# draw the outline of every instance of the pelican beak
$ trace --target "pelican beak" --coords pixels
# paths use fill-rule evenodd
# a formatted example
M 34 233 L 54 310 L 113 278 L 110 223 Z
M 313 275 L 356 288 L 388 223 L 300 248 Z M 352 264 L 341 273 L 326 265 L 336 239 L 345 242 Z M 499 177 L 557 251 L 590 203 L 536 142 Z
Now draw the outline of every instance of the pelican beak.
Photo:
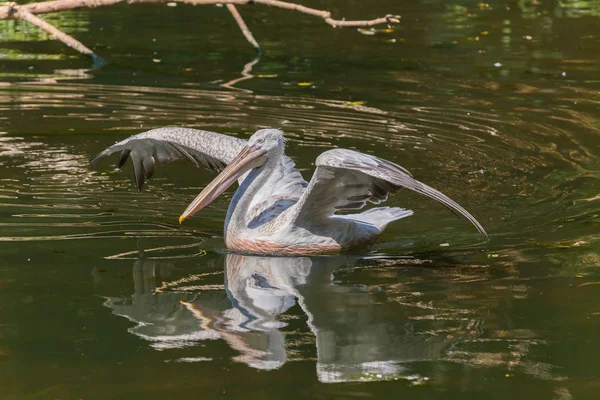
M 196 197 L 179 218 L 179 223 L 197 212 L 211 203 L 221 194 L 235 182 L 238 178 L 251 169 L 263 165 L 266 160 L 266 150 L 253 146 L 246 146 L 240 152 L 222 172 Z

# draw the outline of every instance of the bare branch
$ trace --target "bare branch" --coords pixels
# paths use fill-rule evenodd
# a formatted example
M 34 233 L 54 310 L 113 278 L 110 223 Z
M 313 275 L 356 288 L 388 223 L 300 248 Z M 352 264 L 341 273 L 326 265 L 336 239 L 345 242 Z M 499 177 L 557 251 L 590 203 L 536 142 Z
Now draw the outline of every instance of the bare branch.
M 45 21 L 18 5 L 12 2 L 11 12 L 10 14 L 12 18 L 28 22 L 49 33 L 53 38 L 62 42 L 81 53 L 90 57 L 96 60 L 102 60 L 93 51 L 77 40 Z
M 389 14 L 384 17 L 368 20 L 336 20 L 331 17 L 331 13 L 328 11 L 310 8 L 299 4 L 277 0 L 249 0 L 245 1 L 241 0 L 240 2 L 245 3 L 253 2 L 258 4 L 262 4 L 295 11 L 323 18 L 326 23 L 334 27 L 367 27 L 382 24 L 399 24 L 401 16 Z M 238 3 L 238 0 L 224 0 L 223 3 Z M 202 2 L 206 0 L 198 0 Z
M 245 23 L 243 19 L 234 4 L 227 4 L 227 7 L 230 12 L 247 40 L 250 44 L 256 48 L 259 53 L 261 53 L 261 49 L 258 43 L 253 36 L 253 35 Z
M 315 9 L 291 2 L 276 0 L 128 0 L 130 4 L 137 3 L 159 3 L 178 2 L 186 4 L 199 5 L 211 5 L 220 4 L 243 5 L 251 3 L 261 4 L 284 9 L 292 10 L 322 18 L 330 25 L 337 27 L 346 27 L 350 26 L 355 27 L 361 26 L 366 27 L 381 24 L 398 24 L 401 16 L 389 14 L 383 17 L 370 20 L 338 20 L 331 18 L 331 13 L 328 11 Z M 26 4 L 20 7 L 33 14 L 42 14 L 82 8 L 96 8 L 96 7 L 113 5 L 118 3 L 125 2 L 125 0 L 55 0 L 43 2 Z M 0 19 L 11 19 L 11 3 L 4 3 L 0 8 Z
M 321 18 L 328 24 L 334 27 L 368 27 L 381 24 L 398 24 L 401 16 L 389 14 L 383 17 L 370 20 L 337 20 L 332 18 L 329 11 L 316 9 L 304 6 L 300 4 L 278 0 L 54 0 L 50 1 L 20 5 L 12 2 L 8 3 L 0 3 L 0 20 L 11 19 L 17 19 L 29 22 L 50 33 L 57 39 L 68 45 L 83 54 L 99 59 L 91 50 L 75 39 L 34 15 L 84 8 L 93 8 L 121 3 L 126 1 L 130 4 L 139 3 L 168 3 L 175 2 L 194 5 L 208 5 L 225 4 L 232 15 L 248 41 L 260 52 L 260 48 L 235 6 L 253 3 L 295 11 Z
M 384 17 L 378 18 L 371 20 L 337 20 L 330 18 L 326 18 L 325 22 L 334 27 L 369 27 L 377 25 L 384 24 L 392 25 L 400 23 L 401 16 L 389 14 Z
M 64 43 L 68 46 L 73 48 L 83 54 L 92 57 L 96 56 L 94 52 L 77 40 L 38 17 L 25 10 L 18 10 L 15 14 L 15 18 L 21 20 L 26 21 L 36 26 L 52 35 L 56 39 Z
M 107 6 L 123 2 L 126 0 L 55 0 L 53 1 L 49 1 L 29 4 L 18 6 L 35 15 L 84 8 L 93 8 L 101 6 Z M 11 16 L 14 3 L 3 3 L 5 4 L 0 6 L 0 19 L 14 19 Z

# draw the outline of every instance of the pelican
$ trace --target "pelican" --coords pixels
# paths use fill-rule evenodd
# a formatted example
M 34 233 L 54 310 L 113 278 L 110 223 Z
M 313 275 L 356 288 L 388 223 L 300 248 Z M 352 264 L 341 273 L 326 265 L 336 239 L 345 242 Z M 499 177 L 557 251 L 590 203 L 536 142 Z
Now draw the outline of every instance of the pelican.
M 487 237 L 484 228 L 469 212 L 444 194 L 416 180 L 405 168 L 383 159 L 351 150 L 336 148 L 323 153 L 315 160 L 316 169 L 310 182 L 305 181 L 292 160 L 284 154 L 285 142 L 283 132 L 278 129 L 259 129 L 247 140 L 203 130 L 170 127 L 156 129 L 134 135 L 109 147 L 90 161 L 94 166 L 113 153 L 121 151 L 117 166 L 121 168 L 128 158 L 132 159 L 137 190 L 141 191 L 146 180 L 154 175 L 156 164 L 163 164 L 178 160 L 188 160 L 197 166 L 220 172 L 190 204 L 179 218 L 180 223 L 211 203 L 237 180 L 239 185 L 229 205 L 224 226 L 225 245 L 234 252 L 250 254 L 291 255 L 337 252 L 370 244 L 378 238 L 389 223 L 413 215 L 412 211 L 397 207 L 375 207 L 359 213 L 336 213 L 362 209 L 368 203 L 379 204 L 387 200 L 389 194 L 405 188 L 435 200 L 472 223 L 481 234 Z

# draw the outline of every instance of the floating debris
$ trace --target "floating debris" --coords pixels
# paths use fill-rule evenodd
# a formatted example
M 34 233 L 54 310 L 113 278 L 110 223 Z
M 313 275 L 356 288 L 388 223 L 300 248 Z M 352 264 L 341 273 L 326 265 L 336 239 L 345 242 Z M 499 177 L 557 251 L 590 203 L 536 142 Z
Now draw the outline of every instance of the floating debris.
M 375 30 L 373 28 L 369 29 L 358 28 L 357 31 L 362 34 L 370 36 L 375 35 Z
M 313 85 L 313 82 L 298 82 L 297 86 L 298 85 L 300 87 L 309 87 Z
M 165 360 L 165 362 L 188 363 L 209 361 L 210 361 L 214 360 L 212 358 L 204 357 L 183 357 L 178 359 L 170 360 Z
M 159 59 L 153 59 L 151 60 L 155 63 L 159 63 L 162 61 Z
M 500 67 L 503 65 L 499 62 L 496 62 L 494 65 L 494 67 Z
M 257 74 L 259 75 L 255 75 L 259 78 L 277 78 L 278 76 L 278 74 Z
M 549 249 L 568 249 L 574 247 L 579 247 L 588 243 L 589 242 L 583 241 L 585 240 L 571 241 L 547 242 L 540 242 L 533 240 L 528 240 L 527 243 L 533 245 L 543 247 Z

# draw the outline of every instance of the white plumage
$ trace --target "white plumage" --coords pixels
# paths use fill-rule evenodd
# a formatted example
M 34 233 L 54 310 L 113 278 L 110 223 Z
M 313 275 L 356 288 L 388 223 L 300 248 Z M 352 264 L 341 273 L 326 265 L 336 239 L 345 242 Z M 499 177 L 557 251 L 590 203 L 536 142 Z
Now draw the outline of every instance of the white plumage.
M 239 252 L 265 254 L 310 254 L 337 251 L 374 242 L 390 222 L 412 215 L 412 211 L 394 207 L 377 207 L 355 214 L 335 214 L 341 210 L 360 210 L 369 203 L 378 204 L 387 200 L 389 195 L 404 187 L 436 200 L 473 224 L 481 234 L 487 236 L 483 227 L 470 213 L 444 194 L 416 180 L 406 169 L 389 161 L 351 150 L 335 149 L 324 152 L 316 160 L 316 169 L 309 184 L 305 181 L 292 160 L 284 154 L 285 143 L 282 131 L 275 129 L 263 129 L 256 132 L 248 141 L 212 132 L 180 128 L 160 128 L 132 136 L 106 149 L 91 161 L 95 165 L 111 154 L 121 151 L 118 167 L 122 166 L 129 156 L 133 160 L 137 188 L 141 190 L 145 181 L 154 174 L 156 162 L 162 164 L 181 159 L 190 160 L 194 165 L 221 172 L 190 205 L 181 217 L 180 222 L 207 205 L 237 180 L 240 185 L 233 197 L 229 207 L 225 224 L 225 238 L 228 248 Z

